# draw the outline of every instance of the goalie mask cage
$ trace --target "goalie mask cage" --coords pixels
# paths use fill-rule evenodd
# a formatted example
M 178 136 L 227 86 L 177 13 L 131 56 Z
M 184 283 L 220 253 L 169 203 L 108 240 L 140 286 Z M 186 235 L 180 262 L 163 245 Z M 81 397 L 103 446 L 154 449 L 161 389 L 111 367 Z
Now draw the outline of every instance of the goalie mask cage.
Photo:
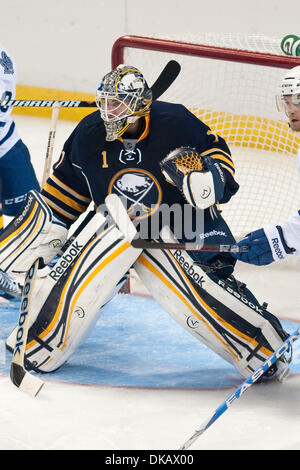
M 221 206 L 222 213 L 237 240 L 250 231 L 267 225 L 280 223 L 300 209 L 300 178 L 296 164 L 296 156 L 300 141 L 300 135 L 289 130 L 286 116 L 277 110 L 275 97 L 286 70 L 300 64 L 300 58 L 284 55 L 280 48 L 281 38 L 239 34 L 204 33 L 197 35 L 157 35 L 153 37 L 129 36 L 120 37 L 113 45 L 112 54 L 112 68 L 121 63 L 138 67 L 144 75 L 149 84 L 153 83 L 160 71 L 170 59 L 180 62 L 181 71 L 176 80 L 164 94 L 161 100 L 183 104 L 217 134 L 225 139 L 231 151 L 236 170 L 235 177 L 240 186 L 238 193 L 226 204 Z M 289 261 L 282 264 L 294 264 L 290 256 Z

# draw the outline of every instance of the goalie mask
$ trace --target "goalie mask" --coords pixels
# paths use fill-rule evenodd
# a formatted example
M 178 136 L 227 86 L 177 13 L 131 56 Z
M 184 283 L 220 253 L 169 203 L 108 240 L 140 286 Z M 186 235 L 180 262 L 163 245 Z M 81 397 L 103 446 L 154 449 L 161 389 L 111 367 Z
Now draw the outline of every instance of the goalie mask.
M 293 68 L 284 76 L 281 84 L 279 93 L 276 97 L 276 101 L 278 110 L 285 112 L 289 119 L 291 111 L 295 106 L 300 113 L 300 65 Z
M 126 131 L 127 127 L 141 117 L 149 114 L 152 101 L 152 92 L 140 71 L 134 67 L 123 65 L 119 65 L 118 67 L 104 76 L 100 85 L 97 91 L 95 100 L 101 114 L 106 130 L 106 141 L 113 141 L 120 137 Z

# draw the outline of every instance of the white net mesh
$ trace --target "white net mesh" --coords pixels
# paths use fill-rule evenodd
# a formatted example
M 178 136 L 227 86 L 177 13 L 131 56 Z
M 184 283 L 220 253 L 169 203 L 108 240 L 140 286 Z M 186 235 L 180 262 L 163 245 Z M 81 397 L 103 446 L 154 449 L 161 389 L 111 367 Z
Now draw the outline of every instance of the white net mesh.
M 204 32 L 196 35 L 187 33 L 183 34 L 155 34 L 150 37 L 158 39 L 162 39 L 187 43 L 208 45 L 218 47 L 240 50 L 245 50 L 276 55 L 284 55 L 280 46 L 282 37 L 273 37 L 258 35 L 251 35 L 243 33 L 226 33 Z
M 154 82 L 161 70 L 169 60 L 174 59 L 180 63 L 181 67 L 180 75 L 162 97 L 164 101 L 182 103 L 220 135 L 225 138 L 231 150 L 236 167 L 236 178 L 241 188 L 230 202 L 222 207 L 223 214 L 237 239 L 250 231 L 270 223 L 278 224 L 297 211 L 300 207 L 300 177 L 297 171 L 295 160 L 300 141 L 300 136 L 289 130 L 285 116 L 277 111 L 275 99 L 280 82 L 287 69 L 223 60 L 147 50 L 131 48 L 125 48 L 124 63 L 140 68 L 150 85 Z M 258 52 L 282 56 L 279 38 L 254 36 L 206 33 L 199 35 L 156 35 L 155 38 Z

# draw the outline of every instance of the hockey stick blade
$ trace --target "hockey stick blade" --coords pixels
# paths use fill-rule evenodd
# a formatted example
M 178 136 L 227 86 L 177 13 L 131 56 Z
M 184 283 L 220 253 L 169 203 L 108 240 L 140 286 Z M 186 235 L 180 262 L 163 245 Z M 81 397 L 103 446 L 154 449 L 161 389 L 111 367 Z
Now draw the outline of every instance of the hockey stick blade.
M 232 394 L 227 397 L 224 401 L 215 411 L 213 415 L 209 419 L 205 421 L 199 429 L 195 431 L 193 435 L 180 447 L 180 450 L 186 450 L 229 408 L 229 406 L 254 384 L 276 361 L 288 350 L 293 342 L 297 340 L 300 336 L 300 327 L 295 332 L 288 337 L 281 345 L 281 346 L 274 351 L 272 355 L 259 366 Z
M 32 397 L 36 397 L 39 392 L 45 383 L 38 378 L 28 373 L 21 365 L 12 362 L 10 372 L 10 376 L 12 383 L 22 391 Z
M 248 252 L 248 246 L 241 246 L 228 244 L 212 245 L 208 245 L 189 243 L 164 242 L 157 240 L 145 240 L 140 238 L 136 238 L 131 241 L 132 246 L 136 248 L 149 249 L 179 249 L 193 251 L 218 252 Z
M 151 88 L 152 92 L 152 96 L 153 100 L 157 99 L 166 91 L 175 80 L 180 72 L 181 68 L 180 64 L 176 60 L 172 60 L 167 63 L 165 67 L 154 83 Z
M 38 268 L 39 261 L 37 260 L 26 274 L 20 307 L 18 329 L 16 335 L 16 340 L 10 371 L 10 378 L 13 384 L 21 390 L 33 397 L 37 395 L 44 384 L 40 379 L 30 374 L 25 370 L 24 365 L 25 352 L 27 340 L 29 324 L 29 311 L 36 272 Z

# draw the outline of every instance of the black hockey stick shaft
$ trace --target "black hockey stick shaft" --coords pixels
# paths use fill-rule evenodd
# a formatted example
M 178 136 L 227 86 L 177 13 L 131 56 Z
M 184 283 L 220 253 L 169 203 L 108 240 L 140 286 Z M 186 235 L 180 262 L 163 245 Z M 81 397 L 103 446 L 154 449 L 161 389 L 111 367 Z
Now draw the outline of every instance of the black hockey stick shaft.
M 11 106 L 18 107 L 33 107 L 44 108 L 53 107 L 53 103 L 59 103 L 61 108 L 93 108 L 97 107 L 95 101 L 73 100 L 40 100 L 36 99 L 16 100 L 9 100 L 5 99 L 0 103 L 1 107 L 7 107 Z M 181 69 L 179 63 L 174 60 L 168 62 L 151 88 L 153 96 L 153 100 L 158 99 L 169 87 L 174 81 L 177 77 Z
M 135 238 L 137 239 L 133 239 L 131 243 L 133 247 L 137 248 L 148 249 L 168 249 L 173 250 L 177 249 L 193 251 L 216 252 L 247 252 L 249 247 L 245 246 L 240 246 L 233 244 L 222 244 L 208 245 L 191 243 L 169 242 L 165 242 L 157 240 L 146 240 L 139 238 Z
M 175 80 L 180 72 L 181 68 L 179 63 L 174 60 L 170 60 L 166 65 L 159 76 L 151 87 L 153 100 L 157 99 L 166 91 Z
M 27 108 L 31 107 L 38 108 L 52 108 L 55 103 L 59 104 L 61 108 L 93 108 L 98 107 L 94 101 L 70 100 L 50 100 L 28 99 L 21 99 L 19 100 L 9 100 L 11 101 L 3 100 L 0 104 L 1 108 L 6 107 L 6 108 L 11 106 L 16 107 L 20 107 Z

